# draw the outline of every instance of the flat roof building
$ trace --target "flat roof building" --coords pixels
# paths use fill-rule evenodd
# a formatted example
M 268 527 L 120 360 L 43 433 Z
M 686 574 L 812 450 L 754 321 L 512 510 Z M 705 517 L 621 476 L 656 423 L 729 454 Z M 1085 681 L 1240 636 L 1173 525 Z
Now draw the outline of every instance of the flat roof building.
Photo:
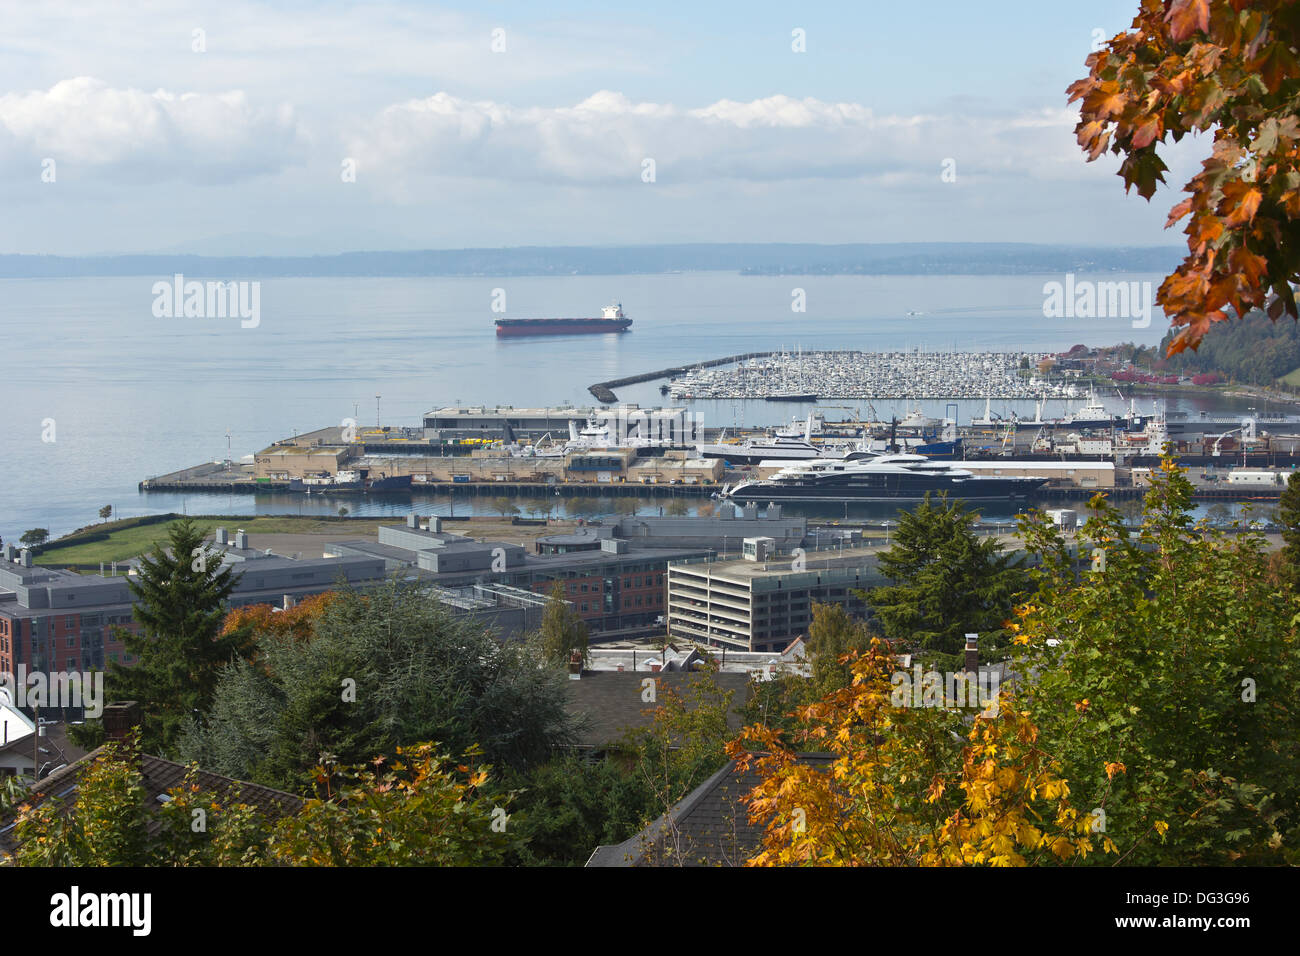
M 509 405 L 487 406 L 451 406 L 431 410 L 422 417 L 425 439 L 440 440 L 474 438 L 501 438 L 508 426 L 517 439 L 537 439 L 548 433 L 561 443 L 569 438 L 571 423 L 580 430 L 590 420 L 609 423 L 612 435 L 625 436 L 630 432 L 641 437 L 688 437 L 696 434 L 693 417 L 685 407 L 642 408 L 634 403 L 609 407 L 578 407 L 572 406 L 517 408 Z
M 751 651 L 781 651 L 808 630 L 814 602 L 840 605 L 857 618 L 869 615 L 869 608 L 854 592 L 887 583 L 877 568 L 879 548 L 863 548 L 839 551 L 814 551 L 804 555 L 780 555 L 762 560 L 704 560 L 672 562 L 668 569 L 668 629 L 671 637 Z
M 1052 461 L 1025 461 L 996 459 L 964 460 L 953 464 L 977 475 L 987 476 L 1044 477 L 1052 481 L 1064 480 L 1085 487 L 1108 488 L 1115 486 L 1115 463 L 1109 462 L 1078 460 Z
M 0 673 L 16 678 L 18 665 L 24 664 L 28 673 L 39 671 L 47 673 L 104 670 L 109 662 L 136 663 L 113 632 L 114 626 L 134 631 L 133 600 L 128 584 L 131 575 L 83 575 L 71 571 L 26 565 L 6 553 L 0 556 Z M 356 585 L 384 579 L 386 569 L 382 558 L 363 555 L 297 560 L 248 549 L 239 535 L 223 544 L 216 539 L 225 535 L 220 530 L 207 547 L 221 555 L 221 561 L 234 569 L 238 579 L 227 606 L 236 607 L 252 604 L 281 604 L 286 597 L 295 599 L 333 589 L 342 581 Z

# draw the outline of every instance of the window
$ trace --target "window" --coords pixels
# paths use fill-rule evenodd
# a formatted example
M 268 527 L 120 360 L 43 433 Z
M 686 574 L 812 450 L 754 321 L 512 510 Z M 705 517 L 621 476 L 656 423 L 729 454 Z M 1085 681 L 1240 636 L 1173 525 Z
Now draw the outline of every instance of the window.
M 76 643 L 76 639 L 74 635 L 69 635 L 66 639 L 66 648 L 73 648 Z
M 72 615 L 67 615 L 65 618 L 65 628 L 71 629 L 76 627 L 76 617 Z

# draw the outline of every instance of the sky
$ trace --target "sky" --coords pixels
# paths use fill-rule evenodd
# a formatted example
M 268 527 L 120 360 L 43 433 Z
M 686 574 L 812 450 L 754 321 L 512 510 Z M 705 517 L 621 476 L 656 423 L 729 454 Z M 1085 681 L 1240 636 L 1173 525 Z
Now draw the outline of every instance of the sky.
M 769 3 L 392 2 L 322 3 L 0 0 L 0 253 L 83 255 L 164 252 L 309 255 L 358 250 L 703 242 L 817 242 L 1000 241 L 1133 246 L 1179 245 L 1183 238 L 1162 225 L 1209 144 L 1192 137 L 1164 152 L 1170 184 L 1149 202 L 1124 191 L 1113 155 L 1089 164 L 1074 140 L 1075 109 L 1065 95 L 1096 40 L 1128 28 L 1138 1 L 960 0 Z

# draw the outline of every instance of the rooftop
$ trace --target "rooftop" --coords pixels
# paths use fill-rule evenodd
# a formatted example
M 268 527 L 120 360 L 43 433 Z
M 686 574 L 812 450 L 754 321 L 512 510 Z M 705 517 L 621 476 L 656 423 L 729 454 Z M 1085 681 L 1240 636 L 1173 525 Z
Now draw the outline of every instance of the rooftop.
M 795 573 L 813 573 L 829 570 L 850 570 L 869 566 L 874 567 L 879 553 L 888 549 L 884 545 L 846 549 L 828 549 L 821 551 L 808 550 L 803 558 L 804 566 L 797 572 L 793 566 L 795 558 L 788 554 L 774 556 L 765 561 L 752 561 L 741 558 L 692 562 L 683 562 L 679 565 L 683 570 L 736 580 L 747 580 L 785 578 Z
M 620 844 L 597 847 L 586 865 L 590 867 L 649 866 L 741 866 L 762 847 L 763 827 L 750 822 L 747 804 L 748 795 L 761 780 L 753 770 L 740 772 L 734 760 L 726 765 L 644 830 Z M 826 754 L 799 754 L 799 761 L 825 770 L 834 758 Z
M 297 812 L 303 805 L 301 798 L 285 792 L 200 770 L 197 774 L 197 782 L 201 787 L 230 799 L 237 791 L 240 802 L 250 805 L 273 819 Z M 187 770 L 185 765 L 142 753 L 138 762 L 144 794 L 144 802 L 147 807 L 156 808 L 163 802 L 159 798 L 183 783 Z M 31 790 L 36 804 L 52 797 L 67 802 L 74 800 L 82 776 L 95 761 L 105 755 L 105 748 L 101 747 L 41 780 Z M 12 841 L 13 823 L 8 820 L 0 820 L 0 851 L 12 851 L 15 847 Z M 148 828 L 155 835 L 160 824 L 153 820 Z
M 566 685 L 567 709 L 581 721 L 577 743 L 578 747 L 600 749 L 616 744 L 628 730 L 652 725 L 655 711 L 663 701 L 645 701 L 646 681 L 654 680 L 656 696 L 672 691 L 685 697 L 691 685 L 706 679 L 706 675 L 695 672 L 662 671 L 651 676 L 639 671 L 584 671 L 580 680 L 568 680 Z M 748 694 L 750 680 L 749 673 L 720 672 L 713 677 L 722 692 L 733 692 L 732 709 L 728 716 L 728 725 L 734 732 L 741 729 L 739 710 Z

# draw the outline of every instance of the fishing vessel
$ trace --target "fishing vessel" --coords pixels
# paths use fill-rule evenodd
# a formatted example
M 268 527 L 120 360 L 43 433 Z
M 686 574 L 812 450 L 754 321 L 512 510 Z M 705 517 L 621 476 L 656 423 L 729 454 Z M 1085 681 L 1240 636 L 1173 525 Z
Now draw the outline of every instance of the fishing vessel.
M 935 461 L 922 455 L 900 454 L 865 458 L 855 455 L 847 459 L 806 461 L 786 466 L 768 478 L 747 481 L 724 487 L 719 496 L 725 498 L 783 502 L 865 502 L 921 499 L 928 493 L 948 493 L 951 497 L 974 501 L 1006 501 L 1027 497 L 1049 480 L 1045 477 L 996 476 L 977 475 L 956 463 Z
M 631 326 L 632 320 L 624 315 L 620 302 L 603 308 L 601 317 L 577 318 L 497 319 L 495 323 L 497 336 L 503 337 L 569 334 L 586 334 L 624 332 Z
M 305 491 L 309 494 L 313 493 L 368 492 L 385 492 L 406 491 L 411 488 L 412 480 L 411 475 L 373 476 L 360 470 L 340 470 L 335 474 L 321 473 L 291 480 L 290 491 Z

